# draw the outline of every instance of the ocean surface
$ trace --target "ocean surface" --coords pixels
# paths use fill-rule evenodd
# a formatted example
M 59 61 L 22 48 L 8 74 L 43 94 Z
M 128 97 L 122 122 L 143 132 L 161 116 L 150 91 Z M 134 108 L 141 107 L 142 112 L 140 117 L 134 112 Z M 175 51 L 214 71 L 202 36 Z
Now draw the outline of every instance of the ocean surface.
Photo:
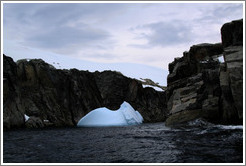
M 243 126 L 230 126 L 216 125 L 200 120 L 196 120 L 178 128 L 171 128 L 165 127 L 164 123 L 149 123 L 135 126 L 113 127 L 81 128 L 76 127 L 68 128 L 27 129 L 7 131 L 3 131 L 3 162 L 6 163 L 243 163 Z

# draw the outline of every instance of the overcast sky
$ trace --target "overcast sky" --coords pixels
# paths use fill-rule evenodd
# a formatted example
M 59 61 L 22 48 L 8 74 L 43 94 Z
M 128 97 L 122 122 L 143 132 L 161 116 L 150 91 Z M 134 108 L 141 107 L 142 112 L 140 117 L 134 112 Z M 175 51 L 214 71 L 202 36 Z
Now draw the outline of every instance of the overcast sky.
M 47 3 L 40 4 L 36 3 L 23 4 L 19 3 L 5 3 L 3 6 L 3 29 L 4 53 L 14 48 L 17 53 L 19 48 L 34 48 L 38 50 L 55 53 L 96 62 L 104 62 L 108 63 L 123 62 L 138 63 L 168 69 L 168 63 L 172 62 L 175 57 L 180 57 L 184 51 L 188 51 L 191 45 L 202 43 L 216 43 L 221 41 L 220 29 L 223 24 L 230 21 L 243 18 L 243 5 L 239 3 L 99 3 L 78 3 L 75 4 Z

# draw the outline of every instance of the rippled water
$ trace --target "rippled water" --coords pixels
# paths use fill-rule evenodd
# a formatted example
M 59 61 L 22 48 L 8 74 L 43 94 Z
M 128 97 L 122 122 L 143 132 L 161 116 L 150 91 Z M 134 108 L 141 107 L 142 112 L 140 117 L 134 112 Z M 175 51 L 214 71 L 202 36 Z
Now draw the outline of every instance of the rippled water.
M 222 163 L 226 162 L 239 163 L 243 163 L 243 131 L 242 126 L 228 126 L 214 125 L 200 121 L 196 121 L 186 125 L 185 127 L 172 129 L 164 126 L 164 123 L 145 124 L 137 126 L 119 127 L 83 128 L 55 128 L 32 130 L 25 130 L 5 131 L 3 134 L 3 162 L 6 163 L 92 163 L 180 163 Z

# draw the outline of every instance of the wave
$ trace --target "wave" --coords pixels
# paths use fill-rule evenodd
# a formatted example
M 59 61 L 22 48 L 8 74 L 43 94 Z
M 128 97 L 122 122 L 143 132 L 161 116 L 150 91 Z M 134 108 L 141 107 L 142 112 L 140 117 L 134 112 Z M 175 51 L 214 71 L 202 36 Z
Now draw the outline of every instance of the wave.
M 211 128 L 215 128 L 227 130 L 242 130 L 244 129 L 243 125 L 228 125 L 214 124 L 207 121 L 203 119 L 198 119 L 188 122 L 187 126 L 192 127 L 198 127 Z
M 215 126 L 222 129 L 231 130 L 237 130 L 238 129 L 243 130 L 243 125 L 217 125 Z

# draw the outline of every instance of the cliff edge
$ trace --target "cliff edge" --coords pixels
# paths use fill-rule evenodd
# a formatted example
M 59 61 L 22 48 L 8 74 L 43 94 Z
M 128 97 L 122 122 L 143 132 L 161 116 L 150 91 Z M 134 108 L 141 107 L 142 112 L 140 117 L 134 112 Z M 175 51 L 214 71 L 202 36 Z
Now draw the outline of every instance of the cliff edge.
M 199 118 L 203 118 L 214 123 L 233 124 L 243 124 L 243 19 L 224 24 L 221 29 L 222 43 L 210 44 L 205 43 L 192 46 L 188 52 L 184 52 L 182 58 L 176 58 L 173 62 L 169 64 L 169 70 L 167 90 L 167 108 L 169 112 L 169 116 L 166 121 L 166 126 L 173 126 L 192 120 Z

